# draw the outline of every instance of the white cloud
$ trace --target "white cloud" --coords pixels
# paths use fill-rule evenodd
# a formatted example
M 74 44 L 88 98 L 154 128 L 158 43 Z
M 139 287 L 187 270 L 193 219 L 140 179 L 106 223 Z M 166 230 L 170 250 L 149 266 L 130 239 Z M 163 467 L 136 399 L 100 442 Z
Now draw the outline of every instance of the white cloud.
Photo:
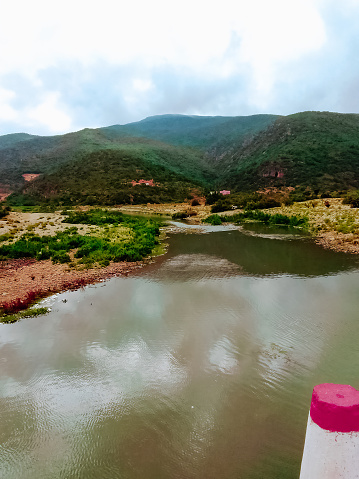
M 8 103 L 16 96 L 14 92 L 10 90 L 4 89 L 0 87 L 0 120 L 14 120 L 17 118 L 17 114 L 16 110 Z
M 2 68 L 26 67 L 29 71 L 67 59 L 76 59 L 86 65 L 101 58 L 113 63 L 124 63 L 138 59 L 144 60 L 146 66 L 166 62 L 194 67 L 202 67 L 214 58 L 220 58 L 229 46 L 232 32 L 236 32 L 243 40 L 242 57 L 259 62 L 265 58 L 276 59 L 302 52 L 321 41 L 322 29 L 319 16 L 313 5 L 307 0 L 271 0 L 258 0 L 246 1 L 222 0 L 220 4 L 215 2 L 184 0 L 179 4 L 162 0 L 122 2 L 114 0 L 103 0 L 100 6 L 81 0 L 74 1 L 64 0 L 55 9 L 53 3 L 40 0 L 7 2 L 0 10 L 0 38 L 2 46 L 0 56 Z
M 153 84 L 151 80 L 147 79 L 135 78 L 133 81 L 132 85 L 134 90 L 140 92 L 145 92 L 153 88 Z
M 48 128 L 50 132 L 59 132 L 63 133 L 69 131 L 72 123 L 70 116 L 65 113 L 58 104 L 59 97 L 59 93 L 47 93 L 40 104 L 34 108 L 28 110 L 27 113 L 28 123 L 34 126 L 34 124 L 44 125 Z
M 340 4 L 332 0 L 223 0 L 215 2 L 204 0 L 173 2 L 166 0 L 131 0 L 103 0 L 99 5 L 83 0 L 55 2 L 40 0 L 15 0 L 0 4 L 0 133 L 9 128 L 39 127 L 41 133 L 63 132 L 67 128 L 89 126 L 89 118 L 93 122 L 128 122 L 146 115 L 168 112 L 230 114 L 245 114 L 265 112 L 282 113 L 294 112 L 301 102 L 294 92 L 307 86 L 310 109 L 316 109 L 315 94 L 328 71 L 328 62 L 341 61 L 352 92 L 357 80 L 352 68 L 356 61 L 356 50 L 352 45 L 358 28 L 359 4 L 357 0 L 344 0 Z M 332 82 L 326 94 L 317 105 L 329 110 L 334 107 L 332 90 L 336 85 Z M 293 102 L 282 102 L 278 96 L 279 84 L 283 98 L 293 98 Z M 348 98 L 343 89 L 335 98 Z M 313 81 L 313 64 L 317 77 Z M 342 80 L 339 88 L 346 89 Z

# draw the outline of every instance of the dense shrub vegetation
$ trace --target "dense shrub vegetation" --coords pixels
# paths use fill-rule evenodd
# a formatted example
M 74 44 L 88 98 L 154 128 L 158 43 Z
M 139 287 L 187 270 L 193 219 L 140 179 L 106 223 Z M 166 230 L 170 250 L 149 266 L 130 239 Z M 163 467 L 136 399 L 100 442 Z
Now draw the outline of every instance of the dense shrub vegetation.
M 222 159 L 222 166 L 227 188 L 232 188 L 251 191 L 267 186 L 308 186 L 315 190 L 319 190 L 320 194 L 359 186 L 359 116 L 354 114 L 344 114 L 324 112 L 304 112 L 280 118 L 265 131 L 256 136 L 253 140 L 233 154 Z
M 159 228 L 159 223 L 152 220 L 133 217 L 116 212 L 96 210 L 86 213 L 69 213 L 65 221 L 69 223 L 85 224 L 105 226 L 111 225 L 101 231 L 101 235 L 80 235 L 76 227 L 71 227 L 53 236 L 48 235 L 40 236 L 30 233 L 23 234 L 16 242 L 0 245 L 0 259 L 13 258 L 22 258 L 51 259 L 55 263 L 68 263 L 72 262 L 70 254 L 71 250 L 78 262 L 87 266 L 91 266 L 95 263 L 105 266 L 111 261 L 139 261 L 150 254 L 158 242 Z M 119 224 L 127 234 L 121 235 L 116 228 Z
M 234 207 L 244 209 L 265 209 L 280 206 L 281 203 L 277 200 L 265 194 L 256 192 L 241 192 L 239 193 L 235 193 L 227 196 L 219 195 L 216 193 L 210 195 L 206 202 L 208 204 L 212 204 L 211 212 L 216 213 L 226 211 L 231 209 Z
M 354 190 L 356 191 L 351 191 L 347 193 L 343 200 L 343 204 L 348 204 L 353 208 L 359 208 L 359 190 Z
M 220 216 L 216 214 L 210 216 L 203 221 L 209 224 L 216 225 L 225 222 L 239 223 L 244 222 L 249 220 L 257 222 L 261 222 L 267 225 L 282 225 L 292 227 L 300 227 L 305 229 L 308 224 L 308 219 L 305 217 L 293 216 L 289 216 L 281 214 L 274 214 L 264 213 L 263 211 L 255 210 L 246 210 L 246 211 L 232 215 L 225 216 L 227 215 Z
M 92 205 L 105 205 L 128 204 L 159 203 L 175 201 L 181 202 L 188 198 L 192 189 L 199 185 L 176 170 L 176 165 L 171 165 L 176 159 L 180 164 L 181 160 L 179 155 L 165 149 L 151 150 L 133 147 L 126 150 L 108 150 L 98 151 L 86 155 L 80 161 L 74 160 L 60 166 L 55 173 L 49 173 L 25 185 L 22 191 L 9 196 L 6 202 L 12 206 L 21 205 L 77 205 L 81 204 Z M 132 182 L 142 179 L 154 180 L 155 186 L 148 186 L 143 184 L 133 186 Z
M 122 126 L 117 125 L 95 130 L 87 129 L 74 133 L 52 137 L 36 137 L 23 134 L 0 136 L 0 182 L 17 190 L 7 199 L 8 205 L 74 205 L 78 204 L 101 205 L 180 202 L 189 197 L 192 188 L 229 189 L 233 192 L 244 191 L 250 193 L 272 187 L 293 187 L 296 191 L 290 194 L 289 201 L 303 201 L 317 197 L 339 196 L 351 189 L 359 187 L 359 115 L 322 112 L 303 112 L 288 116 L 258 115 L 247 117 L 194 117 L 179 115 L 165 115 Z M 261 209 L 270 206 L 263 203 L 263 197 L 242 202 L 243 198 L 230 203 L 242 208 Z M 207 196 L 207 201 L 217 212 L 227 209 L 226 199 L 221 198 L 215 193 Z M 132 180 L 153 179 L 156 186 L 132 185 Z M 23 173 L 40 173 L 35 181 L 25 182 Z
M 0 204 L 0 219 L 8 215 L 10 211 L 10 207 L 8 206 L 1 206 Z
M 214 226 L 223 224 L 222 223 L 222 217 L 217 214 L 213 214 L 203 220 L 203 222 L 208 223 Z

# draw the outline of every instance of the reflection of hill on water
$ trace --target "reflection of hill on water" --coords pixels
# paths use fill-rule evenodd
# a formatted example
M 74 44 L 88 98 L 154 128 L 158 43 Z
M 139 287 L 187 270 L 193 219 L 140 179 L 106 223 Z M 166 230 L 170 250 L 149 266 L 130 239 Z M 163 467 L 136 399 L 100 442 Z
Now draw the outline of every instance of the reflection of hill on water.
M 147 273 L 160 278 L 182 279 L 221 278 L 240 274 L 258 276 L 288 275 L 308 277 L 330 275 L 359 268 L 359 258 L 353 255 L 323 249 L 310 240 L 298 239 L 290 235 L 286 241 L 283 237 L 279 240 L 269 237 L 244 234 L 239 231 L 229 231 L 202 235 L 192 234 L 177 234 L 170 237 L 169 244 L 169 252 L 158 265 L 150 269 Z

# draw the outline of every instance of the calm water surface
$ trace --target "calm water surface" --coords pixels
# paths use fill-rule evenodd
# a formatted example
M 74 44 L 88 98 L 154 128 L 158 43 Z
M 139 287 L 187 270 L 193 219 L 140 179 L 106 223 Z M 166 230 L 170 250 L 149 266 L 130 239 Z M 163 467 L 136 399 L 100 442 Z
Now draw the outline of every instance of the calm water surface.
M 278 231 L 265 232 L 261 230 L 245 234 L 235 231 L 196 235 L 177 234 L 170 238 L 169 253 L 134 277 L 113 280 L 75 292 L 68 292 L 51 299 L 52 312 L 46 316 L 0 327 L 0 477 L 8 479 L 92 478 L 157 479 L 261 479 L 298 478 L 312 388 L 320 382 L 340 382 L 359 387 L 359 271 L 356 257 L 323 250 L 307 241 L 295 239 Z

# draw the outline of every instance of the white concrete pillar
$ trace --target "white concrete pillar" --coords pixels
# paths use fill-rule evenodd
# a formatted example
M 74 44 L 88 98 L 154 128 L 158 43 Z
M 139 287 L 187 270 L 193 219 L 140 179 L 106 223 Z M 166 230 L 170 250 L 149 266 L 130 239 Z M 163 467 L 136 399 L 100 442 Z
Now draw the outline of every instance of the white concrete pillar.
M 314 387 L 308 422 L 300 475 L 300 479 L 350 479 L 359 478 L 359 391 L 349 385 L 327 384 L 321 384 Z

